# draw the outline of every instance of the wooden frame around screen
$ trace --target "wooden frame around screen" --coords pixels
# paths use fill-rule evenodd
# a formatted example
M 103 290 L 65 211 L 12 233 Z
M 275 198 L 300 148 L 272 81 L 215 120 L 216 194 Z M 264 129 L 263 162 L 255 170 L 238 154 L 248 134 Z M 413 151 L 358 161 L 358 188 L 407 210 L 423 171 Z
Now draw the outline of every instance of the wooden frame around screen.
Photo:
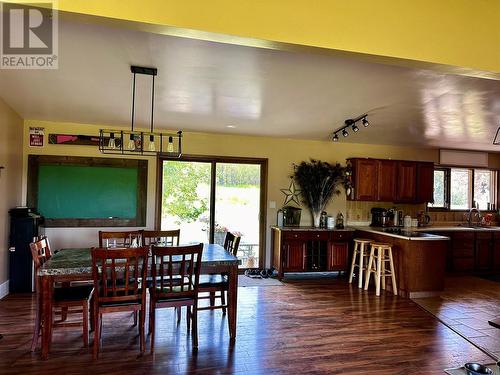
M 262 158 L 223 156 L 190 155 L 182 155 L 179 159 L 163 158 L 160 156 L 157 162 L 157 173 L 155 226 L 158 231 L 161 226 L 161 196 L 163 181 L 163 176 L 162 169 L 163 161 L 186 161 L 210 163 L 212 173 L 211 180 L 214 181 L 215 169 L 215 164 L 220 163 L 247 164 L 253 164 L 260 165 L 260 195 L 259 238 L 259 268 L 263 268 L 265 260 L 266 235 L 267 211 L 268 166 L 268 158 Z M 215 200 L 211 198 L 210 207 L 210 227 L 212 227 L 215 220 Z M 211 183 L 211 197 L 214 197 L 215 185 Z M 214 234 L 212 230 L 210 237 L 210 243 L 214 242 Z
M 137 203 L 136 217 L 132 219 L 106 218 L 87 219 L 77 218 L 65 218 L 61 219 L 45 218 L 44 227 L 142 227 L 146 225 L 147 185 L 147 176 L 148 160 L 128 159 L 85 157 L 55 156 L 49 155 L 28 155 L 28 162 L 27 193 L 27 206 L 37 208 L 38 206 L 38 179 L 39 167 L 42 165 L 61 165 L 84 166 L 120 167 L 135 168 L 138 170 Z

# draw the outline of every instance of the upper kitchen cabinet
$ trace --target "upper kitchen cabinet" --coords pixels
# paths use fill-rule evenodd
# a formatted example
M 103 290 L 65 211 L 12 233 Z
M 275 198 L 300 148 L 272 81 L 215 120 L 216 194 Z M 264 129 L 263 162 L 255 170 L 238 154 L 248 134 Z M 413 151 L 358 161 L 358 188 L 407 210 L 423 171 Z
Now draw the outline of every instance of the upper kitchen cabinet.
M 352 165 L 354 182 L 353 194 L 348 199 L 363 201 L 377 201 L 378 172 L 378 162 L 374 159 L 349 159 Z
M 347 160 L 351 163 L 353 171 L 353 193 L 347 198 L 351 200 L 391 202 L 400 203 L 418 203 L 431 202 L 433 199 L 434 166 L 432 162 L 399 161 L 375 159 L 368 159 L 355 158 Z
M 411 203 L 416 201 L 417 181 L 417 163 L 410 161 L 398 161 L 397 164 L 397 174 L 396 191 L 395 202 L 402 203 Z
M 430 162 L 418 162 L 417 165 L 417 188 L 416 197 L 417 203 L 423 203 L 432 202 L 434 198 L 433 187 L 434 189 L 434 164 Z
M 378 175 L 377 186 L 377 200 L 382 201 L 389 202 L 394 200 L 396 189 L 396 177 L 397 175 L 396 162 L 391 160 L 376 160 L 377 164 Z

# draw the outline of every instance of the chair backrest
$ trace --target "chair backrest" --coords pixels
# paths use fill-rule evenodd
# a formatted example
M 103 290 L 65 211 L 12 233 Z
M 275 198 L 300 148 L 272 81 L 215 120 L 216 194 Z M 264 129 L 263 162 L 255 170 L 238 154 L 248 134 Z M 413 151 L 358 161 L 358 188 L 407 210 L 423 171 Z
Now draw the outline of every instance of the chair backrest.
M 156 244 L 164 244 L 167 246 L 179 246 L 180 229 L 175 230 L 157 231 L 152 231 L 144 230 L 142 234 L 142 246 L 148 246 Z
M 230 232 L 227 232 L 225 237 L 224 244 L 224 248 L 235 256 L 237 255 L 237 252 L 239 245 L 241 237 L 235 235 Z
M 30 248 L 33 260 L 35 267 L 36 272 L 40 266 L 41 267 L 45 262 L 51 258 L 52 254 L 48 238 L 45 236 L 34 237 L 34 242 L 30 243 Z
M 140 246 L 142 242 L 142 231 L 137 231 L 99 231 L 99 248 L 110 247 L 130 247 L 130 246 L 135 238 L 138 246 Z
M 203 243 L 196 245 L 173 247 L 158 247 L 154 245 L 151 247 L 152 253 L 152 276 L 154 284 L 152 289 L 153 295 L 156 299 L 169 298 L 197 298 L 203 245 Z
M 142 301 L 144 304 L 146 296 L 145 288 L 141 288 L 141 281 L 146 279 L 148 268 L 148 259 L 149 247 L 139 247 L 137 248 L 118 249 L 100 248 L 94 248 L 91 250 L 92 260 L 92 271 L 95 291 L 98 292 L 94 294 L 98 303 L 107 302 L 134 302 Z

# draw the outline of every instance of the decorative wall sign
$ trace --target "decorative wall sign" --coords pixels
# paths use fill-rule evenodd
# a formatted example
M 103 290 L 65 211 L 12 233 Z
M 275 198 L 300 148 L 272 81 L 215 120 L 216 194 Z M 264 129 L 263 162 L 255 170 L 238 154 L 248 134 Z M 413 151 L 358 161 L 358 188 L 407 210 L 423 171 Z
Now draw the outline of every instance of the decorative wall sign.
M 43 147 L 44 145 L 44 128 L 42 127 L 30 127 L 29 130 L 29 146 L 32 147 Z
M 78 145 L 99 146 L 99 136 L 78 135 L 66 134 L 49 134 L 49 144 L 68 145 Z
M 291 179 L 290 185 L 288 189 L 280 189 L 283 194 L 285 194 L 285 200 L 283 205 L 285 206 L 289 203 L 291 202 L 295 202 L 300 207 L 300 203 L 298 198 L 301 193 L 301 190 L 298 190 L 295 185 L 293 179 Z

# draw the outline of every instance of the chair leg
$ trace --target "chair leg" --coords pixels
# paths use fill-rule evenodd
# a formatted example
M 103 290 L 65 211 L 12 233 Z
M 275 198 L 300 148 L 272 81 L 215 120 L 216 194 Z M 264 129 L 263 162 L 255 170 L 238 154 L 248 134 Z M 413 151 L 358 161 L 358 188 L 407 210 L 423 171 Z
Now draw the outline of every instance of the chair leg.
M 372 272 L 373 272 L 372 269 L 374 258 L 374 247 L 371 247 L 369 259 L 367 269 L 367 273 L 366 273 L 364 290 L 368 290 L 369 282 Z
M 392 254 L 392 250 L 390 247 L 388 250 L 390 262 L 390 266 L 392 283 L 393 293 L 394 295 L 398 295 L 396 280 L 394 268 L 393 258 Z
M 191 320 L 191 310 L 190 306 L 187 306 L 186 313 L 186 319 L 187 329 L 189 332 Z
M 150 294 L 149 307 L 149 319 L 148 330 L 148 334 L 149 336 L 152 332 L 152 320 L 154 312 L 153 309 L 154 309 L 153 304 L 153 300 Z
M 83 309 L 83 337 L 84 347 L 87 348 L 89 343 L 89 304 L 88 300 L 87 300 L 83 302 L 82 311 Z
M 182 311 L 181 307 L 176 307 L 177 319 L 177 323 L 179 324 L 181 320 L 181 315 Z
M 356 256 L 358 249 L 358 244 L 359 243 L 355 242 L 351 266 L 349 277 L 349 283 L 352 283 L 354 271 L 355 266 L 356 262 Z
M 90 331 L 93 332 L 95 328 L 94 323 L 94 307 L 93 309 L 94 298 L 96 297 L 92 296 L 90 300 Z
M 155 311 L 156 313 L 155 305 L 152 303 L 150 306 L 150 331 L 151 335 L 150 352 L 152 354 L 154 353 L 155 335 Z
M 35 315 L 35 323 L 34 327 L 32 341 L 31 350 L 33 353 L 36 349 L 38 341 L 40 335 L 41 313 L 41 296 L 39 292 L 40 290 L 38 284 L 37 285 Z
M 133 326 L 137 326 L 138 321 L 138 317 L 137 313 L 138 315 L 137 311 L 134 311 L 133 314 L 134 322 Z
M 94 308 L 94 332 L 93 353 L 93 358 L 95 361 L 98 357 L 98 355 L 100 340 L 100 334 L 101 328 L 100 315 L 98 311 L 98 307 L 96 306 Z M 94 305 L 96 305 L 97 304 L 95 302 Z
M 226 300 L 225 296 L 226 292 L 225 290 L 221 290 L 221 304 L 224 306 L 226 305 Z M 222 311 L 223 315 L 226 315 L 226 308 L 227 307 L 222 307 Z
M 193 348 L 198 348 L 198 340 L 197 321 L 197 310 L 196 301 L 195 303 L 192 307 L 192 312 L 191 316 L 192 320 L 192 333 L 191 331 L 192 336 L 192 340 Z
M 362 242 L 359 246 L 359 252 L 358 256 L 359 256 L 358 276 L 359 280 L 358 281 L 358 288 L 362 288 L 363 284 L 363 266 L 365 251 L 365 244 L 363 243 Z
M 67 320 L 68 311 L 68 307 L 62 307 L 61 310 L 61 322 L 63 322 Z
M 381 258 L 382 258 L 381 265 L 381 271 L 380 269 L 381 274 L 382 288 L 384 291 L 386 288 L 386 279 L 385 281 L 386 275 L 386 261 L 385 263 L 386 255 L 386 250 L 382 248 L 381 253 L 382 253 Z
M 376 295 L 378 296 L 380 295 L 381 277 L 382 250 L 383 249 L 379 248 L 377 250 L 377 268 L 375 273 L 376 279 Z
M 145 351 L 145 311 L 146 313 L 145 305 L 141 305 L 141 309 L 139 312 L 139 322 L 140 342 L 140 351 L 141 355 L 143 355 Z
M 215 292 L 210 292 L 210 299 L 209 297 L 210 305 L 211 307 L 215 306 Z

